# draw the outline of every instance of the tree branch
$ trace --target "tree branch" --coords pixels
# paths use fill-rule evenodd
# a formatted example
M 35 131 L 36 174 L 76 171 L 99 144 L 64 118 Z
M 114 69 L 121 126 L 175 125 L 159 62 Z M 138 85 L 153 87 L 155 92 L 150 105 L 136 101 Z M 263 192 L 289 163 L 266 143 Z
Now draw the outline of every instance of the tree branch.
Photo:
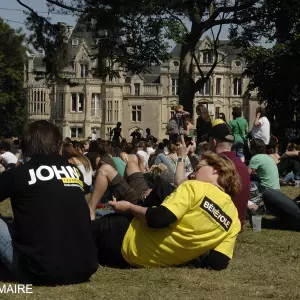
M 215 10 L 210 17 L 210 18 L 203 22 L 201 22 L 201 26 L 205 28 L 209 29 L 215 26 L 233 23 L 236 24 L 240 24 L 245 23 L 245 19 L 241 20 L 239 20 L 235 17 L 228 19 L 225 18 L 218 20 L 217 19 L 221 13 L 226 14 L 224 13 L 229 14 L 240 11 L 245 10 L 251 7 L 260 1 L 261 0 L 249 0 L 249 1 L 245 3 L 240 5 L 228 6 L 223 6 L 216 9 Z M 253 20 L 250 17 L 249 20 Z
M 68 10 L 76 12 L 83 12 L 83 11 L 77 8 L 70 6 L 64 4 L 54 0 L 47 0 L 45 1 L 51 4 L 62 8 Z
M 240 5 L 226 6 L 222 6 L 216 9 L 215 10 L 208 20 L 203 23 L 210 21 L 211 20 L 216 20 L 218 16 L 222 13 L 231 13 L 247 9 L 259 2 L 259 0 L 249 0 L 249 1 L 245 3 Z
M 203 72 L 201 68 L 198 60 L 194 52 L 193 57 L 193 58 L 196 64 L 198 70 L 200 74 L 202 79 L 204 79 L 204 77 L 205 77 Z
M 41 20 L 45 21 L 48 25 L 52 25 L 47 19 L 41 16 L 30 7 L 20 1 L 20 0 L 16 0 L 20 5 L 24 7 L 37 17 Z

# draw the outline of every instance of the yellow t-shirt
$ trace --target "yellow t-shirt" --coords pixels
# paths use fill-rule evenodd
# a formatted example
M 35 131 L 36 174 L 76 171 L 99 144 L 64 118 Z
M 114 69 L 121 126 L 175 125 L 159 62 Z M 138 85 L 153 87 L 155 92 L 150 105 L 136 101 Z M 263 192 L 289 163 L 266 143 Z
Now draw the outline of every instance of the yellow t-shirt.
M 233 255 L 233 251 L 236 237 L 240 230 L 240 222 L 238 218 L 238 212 L 229 195 L 223 192 L 217 187 L 211 184 L 193 180 L 189 180 L 180 185 L 170 196 L 166 198 L 162 204 L 174 214 L 179 220 L 163 229 L 153 229 L 148 227 L 146 221 L 140 221 L 134 218 L 129 227 L 123 240 L 122 249 L 122 254 L 125 260 L 132 266 L 147 267 L 157 267 L 183 264 L 199 256 L 209 250 L 214 250 L 222 253 L 231 259 Z

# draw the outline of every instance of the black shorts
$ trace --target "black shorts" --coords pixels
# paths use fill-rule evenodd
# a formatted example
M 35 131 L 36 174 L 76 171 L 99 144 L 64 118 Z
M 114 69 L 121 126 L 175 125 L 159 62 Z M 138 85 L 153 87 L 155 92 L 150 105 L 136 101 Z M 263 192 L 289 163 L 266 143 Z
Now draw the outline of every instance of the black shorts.
M 93 236 L 94 236 L 97 249 L 98 261 L 100 265 L 113 267 L 124 268 L 128 268 L 130 265 L 126 262 L 121 253 L 122 245 L 124 237 L 129 227 L 130 223 L 132 219 L 132 216 L 127 216 L 115 214 L 109 214 L 93 221 L 92 222 Z
M 146 181 L 142 172 L 136 172 L 127 177 L 127 181 L 122 177 L 118 174 L 116 175 L 112 181 L 109 186 L 114 194 L 114 195 L 118 201 L 121 200 L 126 200 L 132 203 L 137 203 L 141 201 L 142 201 L 142 196 L 147 189 L 149 189 L 149 187 Z

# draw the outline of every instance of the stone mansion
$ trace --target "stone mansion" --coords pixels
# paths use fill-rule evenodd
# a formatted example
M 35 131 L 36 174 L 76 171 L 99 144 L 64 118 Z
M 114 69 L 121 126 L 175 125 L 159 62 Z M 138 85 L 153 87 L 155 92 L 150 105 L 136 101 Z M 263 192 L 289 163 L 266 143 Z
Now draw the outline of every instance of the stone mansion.
M 139 127 L 145 135 L 145 129 L 149 127 L 153 135 L 161 139 L 165 137 L 165 129 L 168 121 L 172 114 L 172 107 L 178 103 L 178 82 L 180 45 L 175 46 L 171 53 L 171 59 L 158 67 L 153 67 L 148 74 L 128 76 L 122 73 L 120 78 L 104 81 L 97 78 L 93 78 L 90 71 L 96 62 L 91 60 L 93 40 L 91 33 L 86 31 L 78 23 L 73 27 L 67 26 L 68 38 L 68 59 L 69 63 L 61 72 L 76 82 L 76 86 L 54 84 L 50 86 L 45 82 L 43 75 L 37 78 L 37 74 L 43 74 L 45 68 L 42 55 L 26 53 L 24 73 L 29 120 L 49 120 L 54 123 L 60 128 L 64 138 L 68 137 L 81 139 L 89 137 L 95 128 L 99 137 L 106 139 L 111 129 L 115 127 L 118 121 L 122 122 L 122 137 L 128 137 L 132 131 Z M 245 62 L 237 56 L 237 51 L 227 50 L 228 41 L 222 41 L 222 45 L 219 50 L 219 57 L 225 59 L 216 68 L 201 92 L 196 94 L 194 100 L 194 120 L 196 117 L 195 108 L 199 102 L 206 105 L 213 120 L 221 112 L 225 113 L 227 121 L 231 120 L 231 110 L 233 106 L 241 106 L 245 117 L 249 122 L 253 122 L 256 107 L 258 106 L 255 95 L 246 98 L 242 96 L 246 91 L 248 82 L 246 78 L 241 78 Z M 197 55 L 204 74 L 213 62 L 212 50 L 212 41 L 207 37 L 198 43 Z M 195 67 L 195 79 L 200 76 Z

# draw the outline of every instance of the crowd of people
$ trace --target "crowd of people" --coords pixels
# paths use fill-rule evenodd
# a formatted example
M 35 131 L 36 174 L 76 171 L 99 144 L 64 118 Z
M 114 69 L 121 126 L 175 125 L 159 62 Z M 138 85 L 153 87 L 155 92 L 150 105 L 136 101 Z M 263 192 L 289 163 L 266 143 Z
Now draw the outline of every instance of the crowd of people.
M 224 113 L 220 113 L 213 122 L 205 105 L 199 104 L 196 110 L 198 116 L 195 128 L 188 112 L 180 105 L 176 107 L 174 116 L 169 120 L 166 131 L 170 138 L 160 141 L 152 135 L 151 129 L 147 128 L 145 138 L 138 129 L 127 140 L 122 137 L 122 125 L 119 121 L 111 132 L 109 141 L 94 137 L 83 141 L 73 141 L 69 138 L 63 139 L 59 130 L 55 125 L 46 121 L 37 121 L 26 125 L 21 140 L 3 139 L 0 144 L 0 202 L 10 198 L 14 218 L 10 220 L 0 216 L 0 275 L 9 274 L 13 280 L 44 285 L 71 284 L 87 281 L 98 268 L 98 264 L 120 268 L 139 267 L 192 266 L 218 270 L 226 269 L 232 258 L 237 237 L 244 229 L 246 218 L 266 209 L 292 228 L 298 230 L 300 213 L 297 199 L 292 200 L 280 193 L 280 185 L 293 184 L 300 174 L 299 149 L 297 145 L 289 144 L 286 152 L 279 156 L 277 139 L 271 135 L 269 122 L 262 107 L 257 108 L 254 123 L 249 131 L 249 124 L 243 117 L 240 107 L 233 108 L 231 121 L 227 123 Z

